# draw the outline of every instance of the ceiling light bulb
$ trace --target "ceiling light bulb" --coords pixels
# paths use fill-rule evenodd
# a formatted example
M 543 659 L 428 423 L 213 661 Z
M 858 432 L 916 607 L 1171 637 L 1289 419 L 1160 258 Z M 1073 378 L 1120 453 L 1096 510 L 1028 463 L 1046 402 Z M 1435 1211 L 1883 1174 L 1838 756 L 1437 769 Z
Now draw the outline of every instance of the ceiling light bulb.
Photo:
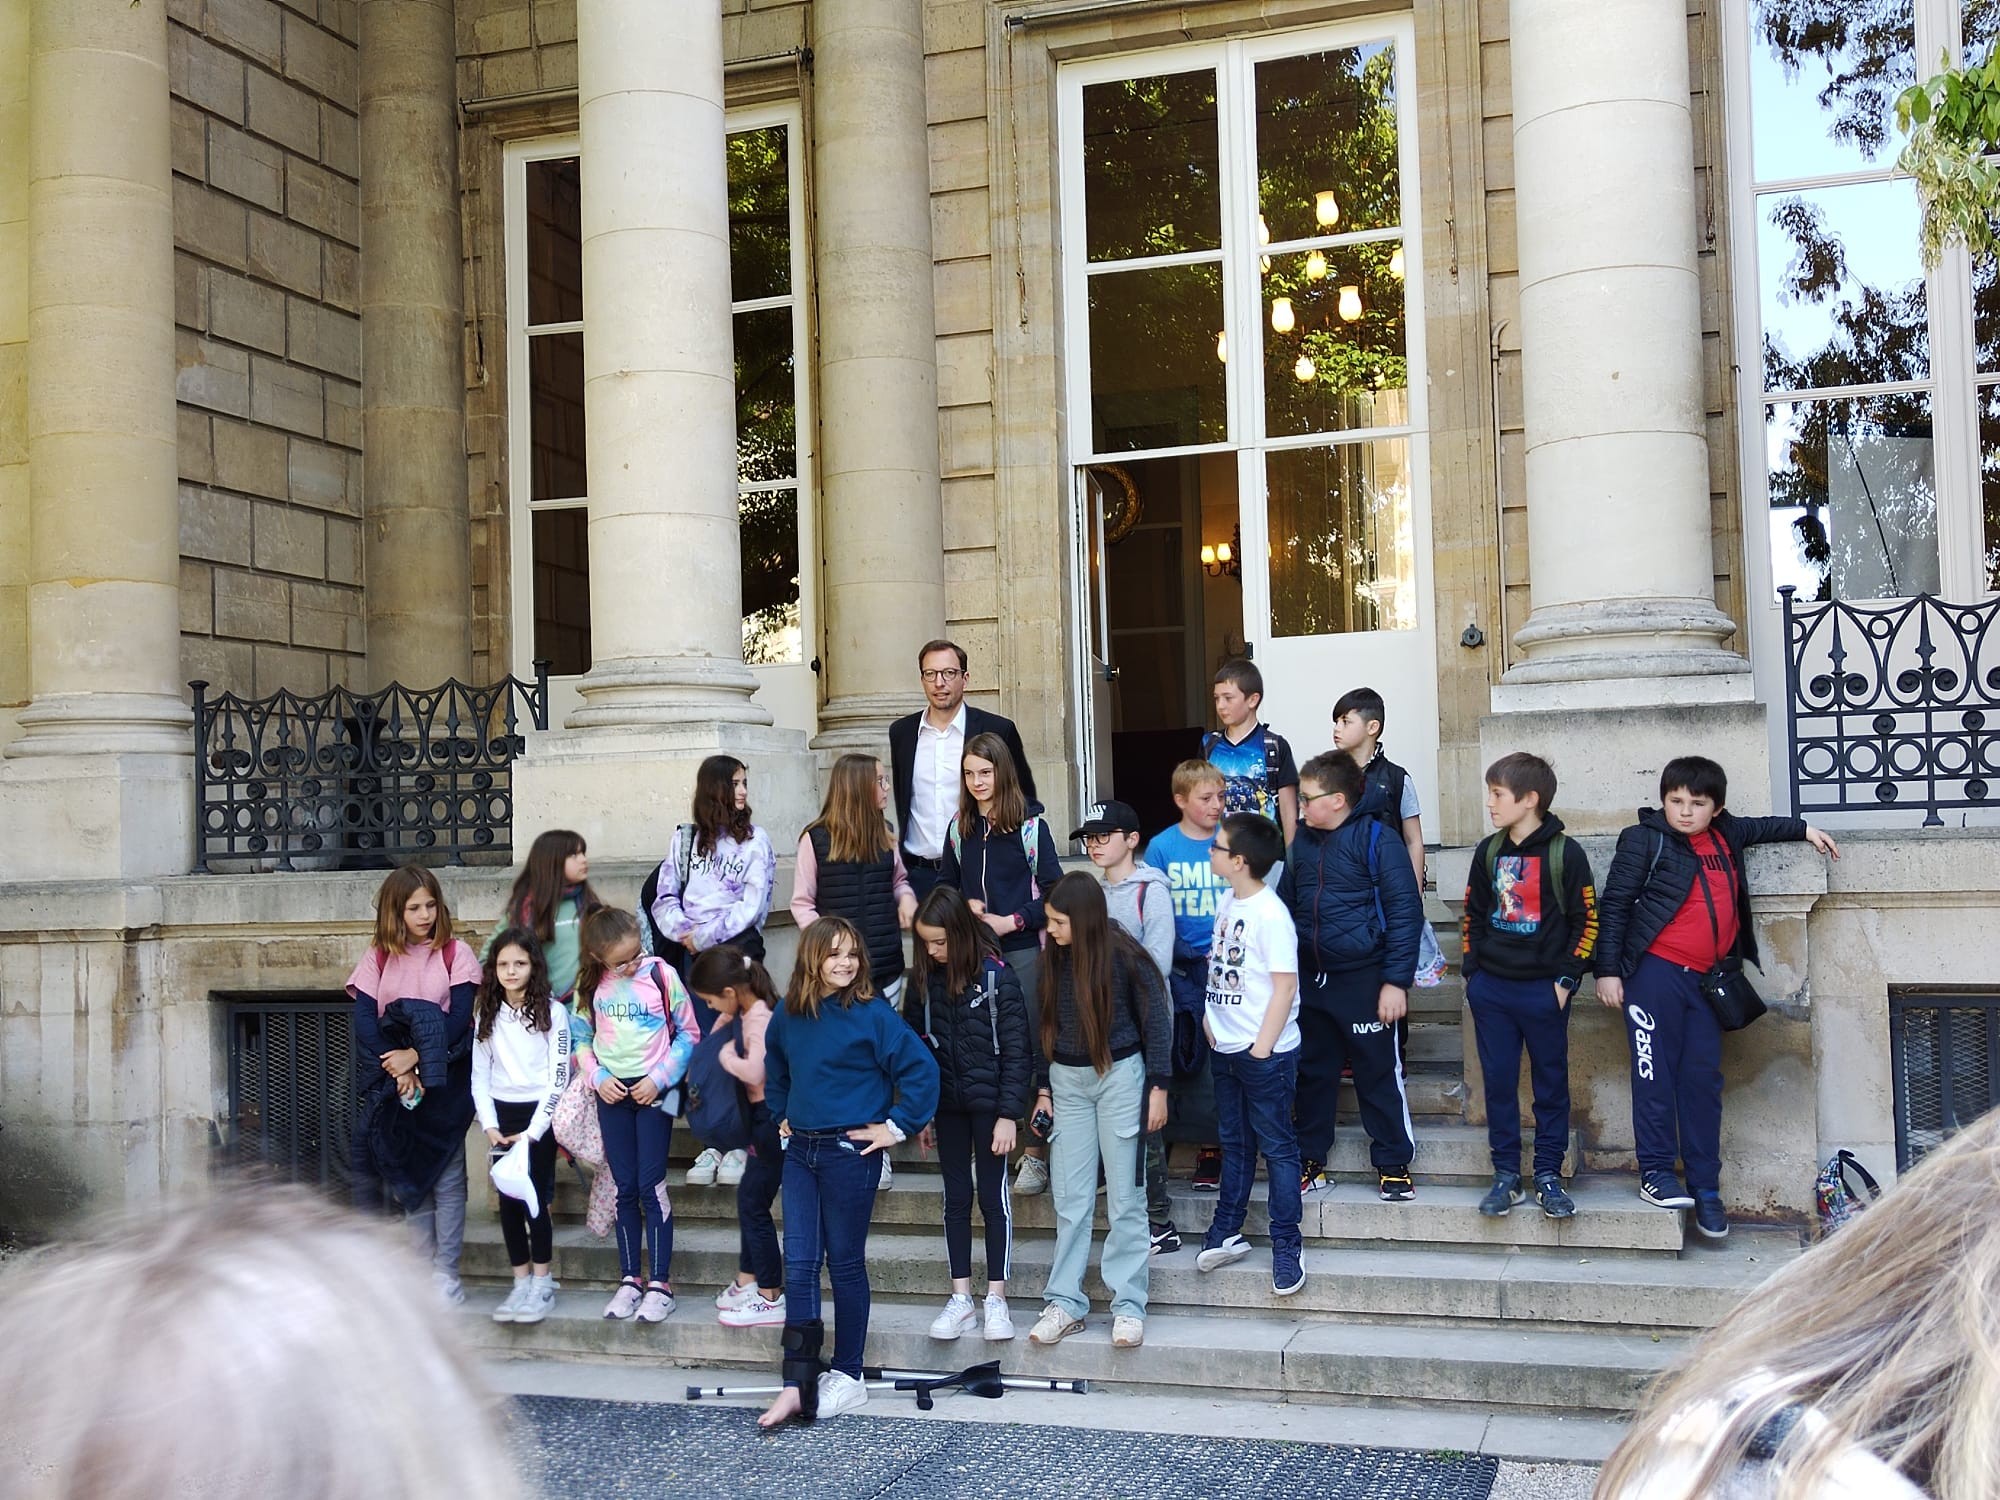
M 1321 227 L 1331 228 L 1339 222 L 1340 210 L 1335 194 L 1331 191 L 1323 190 L 1315 194 L 1315 219 Z
M 1388 267 L 1390 274 L 1399 280 L 1403 279 L 1405 275 L 1405 261 L 1403 248 L 1399 243 L 1392 252 Z
M 1346 322 L 1355 322 L 1361 318 L 1363 311 L 1359 285 L 1342 285 L 1339 290 L 1337 308 L 1339 317 Z
M 1303 383 L 1312 381 L 1316 374 L 1316 367 L 1312 359 L 1306 355 L 1301 355 L 1295 364 L 1293 372 L 1297 380 Z
M 1290 332 L 1296 324 L 1292 304 L 1290 298 L 1277 298 L 1272 305 L 1270 319 L 1273 330 L 1279 333 Z
M 1305 265 L 1305 271 L 1308 278 L 1312 280 L 1324 279 L 1328 271 L 1325 255 L 1320 250 L 1314 250 L 1308 255 Z

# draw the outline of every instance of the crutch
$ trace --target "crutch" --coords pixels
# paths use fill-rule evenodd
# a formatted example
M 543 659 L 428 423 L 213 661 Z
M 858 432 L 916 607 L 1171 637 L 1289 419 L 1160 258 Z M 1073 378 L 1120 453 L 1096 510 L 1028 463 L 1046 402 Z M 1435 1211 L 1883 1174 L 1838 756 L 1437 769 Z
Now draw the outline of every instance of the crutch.
M 1001 1375 L 998 1361 L 988 1361 L 953 1374 L 944 1374 L 877 1367 L 863 1367 L 864 1384 L 871 1390 L 907 1391 L 916 1395 L 919 1410 L 933 1409 L 933 1394 L 940 1389 L 962 1389 L 973 1395 L 987 1399 L 999 1399 L 1007 1389 L 1088 1394 L 1088 1380 Z M 773 1396 L 781 1392 L 783 1386 L 689 1386 L 685 1388 L 687 1401 Z

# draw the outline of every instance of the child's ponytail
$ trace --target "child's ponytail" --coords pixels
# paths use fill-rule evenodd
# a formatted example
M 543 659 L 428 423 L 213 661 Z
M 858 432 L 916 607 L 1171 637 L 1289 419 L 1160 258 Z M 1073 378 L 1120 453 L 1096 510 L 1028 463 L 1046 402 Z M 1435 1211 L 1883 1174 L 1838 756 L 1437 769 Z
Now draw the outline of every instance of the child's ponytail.
M 695 956 L 690 964 L 686 981 L 688 989 L 701 994 L 719 994 L 725 990 L 748 991 L 774 1011 L 781 1005 L 781 999 L 773 981 L 762 963 L 733 946 L 725 944 L 705 950 Z

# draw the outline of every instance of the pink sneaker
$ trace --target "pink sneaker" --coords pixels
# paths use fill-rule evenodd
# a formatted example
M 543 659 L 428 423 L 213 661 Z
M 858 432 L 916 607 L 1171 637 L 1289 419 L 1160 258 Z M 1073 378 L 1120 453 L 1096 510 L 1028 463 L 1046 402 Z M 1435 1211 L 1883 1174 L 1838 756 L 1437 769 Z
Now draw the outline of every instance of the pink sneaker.
M 622 1281 L 607 1304 L 603 1315 L 606 1320 L 631 1320 L 637 1312 L 645 1291 L 636 1280 L 627 1279 Z

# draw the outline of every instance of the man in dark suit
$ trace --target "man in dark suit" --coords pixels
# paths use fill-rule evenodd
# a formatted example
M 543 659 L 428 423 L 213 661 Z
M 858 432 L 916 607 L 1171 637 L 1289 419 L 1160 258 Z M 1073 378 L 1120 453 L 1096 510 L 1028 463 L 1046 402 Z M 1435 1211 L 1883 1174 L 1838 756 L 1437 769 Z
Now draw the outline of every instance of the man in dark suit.
M 912 885 L 920 900 L 935 885 L 945 848 L 946 832 L 960 805 L 961 763 L 966 741 L 984 732 L 999 735 L 1013 756 L 1023 792 L 1031 802 L 1036 798 L 1034 780 L 1016 726 L 1008 719 L 963 702 L 969 679 L 967 653 L 953 642 L 935 639 L 921 648 L 919 662 L 928 708 L 894 721 L 889 730 L 895 807 L 903 860 Z

